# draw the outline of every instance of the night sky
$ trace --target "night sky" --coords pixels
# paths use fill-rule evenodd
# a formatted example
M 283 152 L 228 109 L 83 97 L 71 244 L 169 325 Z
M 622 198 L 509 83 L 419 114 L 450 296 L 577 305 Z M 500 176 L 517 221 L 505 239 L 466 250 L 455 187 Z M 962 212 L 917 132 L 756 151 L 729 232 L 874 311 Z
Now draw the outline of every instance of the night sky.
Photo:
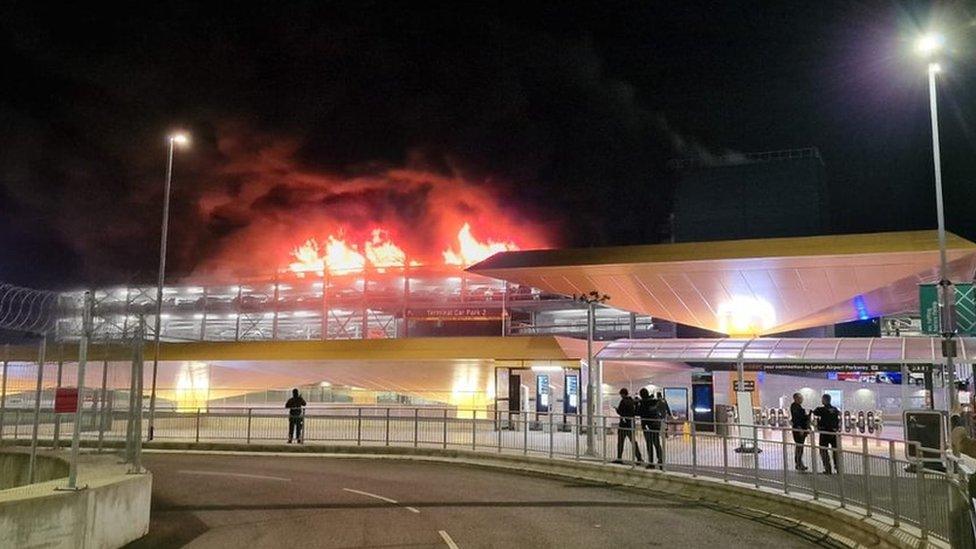
M 84 5 L 49 8 L 30 2 L 5 2 L 0 9 L 0 123 L 0 279 L 44 288 L 153 279 L 157 258 L 166 133 L 186 127 L 195 142 L 177 157 L 170 256 L 172 277 L 190 273 L 245 231 L 253 216 L 268 222 L 287 216 L 295 198 L 286 185 L 252 203 L 234 204 L 249 186 L 232 166 L 265 160 L 265 178 L 278 173 L 267 152 L 286 150 L 290 168 L 338 179 L 406 169 L 461 178 L 493 194 L 508 214 L 548 230 L 553 246 L 651 243 L 660 239 L 675 178 L 666 165 L 671 158 L 713 159 L 727 154 L 815 146 L 821 150 L 829 179 L 831 226 L 835 233 L 934 227 L 930 128 L 924 63 L 911 55 L 911 38 L 935 18 L 945 28 L 952 48 L 939 89 L 949 229 L 976 240 L 976 134 L 975 9 L 962 3 L 933 8 L 925 2 L 637 2 L 472 4 L 471 3 L 355 2 L 269 2 L 258 5 L 136 3 L 109 13 Z M 390 208 L 399 209 L 397 185 L 391 180 Z M 216 194 L 223 200 L 219 209 L 201 209 Z M 291 210 L 304 216 L 309 202 Z

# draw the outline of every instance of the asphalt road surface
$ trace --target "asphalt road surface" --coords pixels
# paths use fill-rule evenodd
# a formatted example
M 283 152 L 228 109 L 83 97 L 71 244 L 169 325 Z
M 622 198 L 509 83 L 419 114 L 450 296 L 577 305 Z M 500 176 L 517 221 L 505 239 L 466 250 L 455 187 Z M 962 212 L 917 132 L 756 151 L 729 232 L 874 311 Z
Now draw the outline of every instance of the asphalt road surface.
M 715 508 L 657 493 L 622 490 L 600 485 L 529 476 L 451 464 L 381 459 L 152 453 L 145 455 L 145 464 L 154 474 L 150 534 L 129 547 L 172 547 L 253 549 L 269 547 L 304 548 L 378 548 L 575 547 L 738 547 L 763 548 L 814 547 L 826 545 L 816 534 L 770 518 Z

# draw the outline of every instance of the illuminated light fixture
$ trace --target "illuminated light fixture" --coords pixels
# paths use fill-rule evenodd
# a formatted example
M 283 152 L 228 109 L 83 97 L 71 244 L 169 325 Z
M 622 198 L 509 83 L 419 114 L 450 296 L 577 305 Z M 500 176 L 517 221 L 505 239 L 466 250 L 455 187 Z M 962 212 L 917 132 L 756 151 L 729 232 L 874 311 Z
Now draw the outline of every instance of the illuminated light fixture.
M 933 73 L 934 74 L 938 74 L 942 72 L 942 69 L 940 64 L 936 63 L 931 63 L 929 66 L 929 71 Z
M 204 315 L 201 313 L 197 313 L 195 314 L 194 314 L 193 318 L 199 320 L 204 318 Z
M 326 381 L 324 381 L 320 383 L 320 387 L 331 387 L 331 383 Z
M 870 315 L 862 295 L 859 295 L 854 298 L 853 303 L 858 316 L 858 320 L 866 320 L 870 318 Z
M 935 33 L 927 33 L 916 40 L 915 45 L 915 49 L 918 54 L 926 57 L 930 57 L 939 52 L 944 48 L 945 40 L 941 34 Z
M 563 368 L 559 366 L 532 366 L 531 369 L 534 372 L 558 372 L 563 370 Z
M 190 140 L 188 134 L 184 132 L 177 132 L 170 135 L 169 139 L 173 144 L 181 146 L 185 146 L 189 145 Z
M 731 335 L 759 335 L 775 324 L 776 316 L 773 307 L 766 301 L 760 298 L 745 296 L 735 296 L 729 301 L 719 305 L 716 315 L 721 332 Z

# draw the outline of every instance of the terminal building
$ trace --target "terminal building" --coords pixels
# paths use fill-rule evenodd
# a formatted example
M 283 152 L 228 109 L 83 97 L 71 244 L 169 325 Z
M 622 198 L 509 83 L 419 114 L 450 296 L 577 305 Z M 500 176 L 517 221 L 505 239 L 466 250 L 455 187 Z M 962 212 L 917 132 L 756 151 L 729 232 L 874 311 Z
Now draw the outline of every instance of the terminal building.
M 594 377 L 603 412 L 612 415 L 611 400 L 621 386 L 665 391 L 677 414 L 715 419 L 718 408 L 734 404 L 736 356 L 678 352 L 702 344 L 719 351 L 733 337 L 772 346 L 769 356 L 743 365 L 756 409 L 784 409 L 795 391 L 813 401 L 828 391 L 845 412 L 872 411 L 897 424 L 901 410 L 942 403 L 941 357 L 932 346 L 931 361 L 915 347 L 938 344 L 922 332 L 918 287 L 938 281 L 938 242 L 934 231 L 824 236 L 828 231 L 823 163 L 815 149 L 745 156 L 722 166 L 685 165 L 676 198 L 672 243 L 639 246 L 502 252 L 470 267 L 408 265 L 351 272 L 281 272 L 241 279 L 187 279 L 163 288 L 158 383 L 159 407 L 181 410 L 226 406 L 280 406 L 291 387 L 300 387 L 311 404 L 419 405 L 468 410 L 538 410 L 544 395 L 548 410 L 577 414 L 587 398 L 586 381 Z M 129 341 L 142 319 L 151 339 L 156 318 L 155 286 L 95 288 L 95 334 L 90 359 L 107 370 L 106 386 L 128 387 Z M 64 294 L 65 311 L 57 326 L 58 346 L 48 355 L 53 364 L 76 360 L 82 291 Z M 976 244 L 950 234 L 948 250 L 951 279 L 957 283 L 972 283 L 976 269 Z M 33 348 L 8 348 L 9 394 L 31 390 Z M 588 305 L 577 298 L 594 292 L 609 299 L 595 306 L 592 347 L 588 349 Z M 972 388 L 972 367 L 963 360 L 957 376 Z M 776 349 L 790 348 L 801 340 L 808 346 L 776 360 Z M 98 368 L 92 368 L 86 386 L 102 383 Z M 821 362 L 798 359 L 808 351 Z M 660 343 L 662 347 L 640 347 L 639 341 Z

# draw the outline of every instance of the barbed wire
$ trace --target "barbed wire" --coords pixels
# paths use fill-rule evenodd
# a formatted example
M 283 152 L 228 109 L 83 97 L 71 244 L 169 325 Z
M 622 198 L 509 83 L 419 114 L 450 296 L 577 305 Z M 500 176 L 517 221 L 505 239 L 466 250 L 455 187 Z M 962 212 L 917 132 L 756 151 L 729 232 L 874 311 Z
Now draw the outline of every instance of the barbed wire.
M 0 329 L 24 332 L 36 334 L 47 334 L 54 331 L 59 320 L 62 303 L 61 293 L 32 289 L 0 282 Z

